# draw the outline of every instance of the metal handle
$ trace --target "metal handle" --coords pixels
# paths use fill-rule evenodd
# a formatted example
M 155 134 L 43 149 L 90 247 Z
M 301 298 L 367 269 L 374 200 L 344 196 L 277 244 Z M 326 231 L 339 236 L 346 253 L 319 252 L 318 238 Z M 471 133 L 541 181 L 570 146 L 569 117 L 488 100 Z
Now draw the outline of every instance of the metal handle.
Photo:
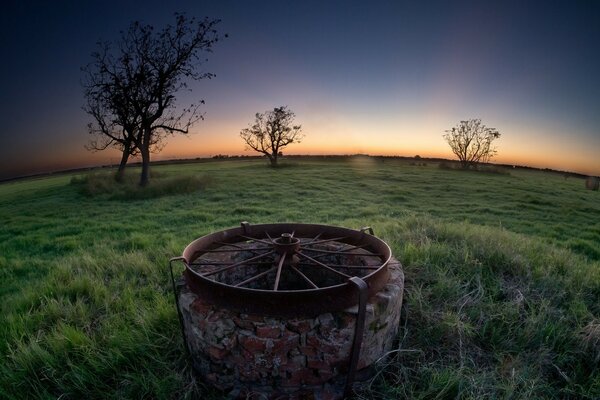
M 190 357 L 191 353 L 188 344 L 184 329 L 183 316 L 179 306 L 179 292 L 175 283 L 174 275 L 173 270 L 173 262 L 178 261 L 183 261 L 187 265 L 184 257 L 180 256 L 181 257 L 175 257 L 170 259 L 169 262 L 170 275 L 171 279 L 174 297 L 179 320 L 182 337 L 187 356 Z
M 357 287 L 358 293 L 358 312 L 350 359 L 349 369 L 344 392 L 344 398 L 351 396 L 352 387 L 355 377 L 363 339 L 366 317 L 366 308 L 368 297 L 368 285 L 364 280 L 358 277 L 352 277 L 347 281 Z
M 374 232 L 372 228 L 373 227 L 367 226 L 363 227 L 360 230 L 361 233 L 368 233 L 373 236 L 374 234 Z

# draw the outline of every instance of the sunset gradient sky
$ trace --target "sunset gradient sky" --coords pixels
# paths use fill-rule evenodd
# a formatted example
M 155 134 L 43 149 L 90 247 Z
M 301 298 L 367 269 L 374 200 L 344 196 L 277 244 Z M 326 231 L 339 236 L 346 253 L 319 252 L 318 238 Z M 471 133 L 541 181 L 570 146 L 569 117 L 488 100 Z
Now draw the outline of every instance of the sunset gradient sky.
M 0 107 L 3 125 L 0 131 L 0 178 L 119 161 L 117 152 L 91 153 L 85 150 L 88 117 L 82 110 L 81 67 L 87 64 L 98 40 L 113 40 L 135 18 L 159 26 L 172 21 L 173 11 L 223 19 L 219 29 L 230 37 L 217 45 L 204 68 L 218 77 L 191 84 L 192 92 L 180 94 L 181 105 L 204 98 L 205 121 L 198 123 L 189 136 L 172 137 L 157 159 L 211 156 L 217 154 L 247 154 L 238 132 L 252 121 L 254 113 L 287 104 L 294 111 L 307 136 L 302 143 L 285 149 L 288 154 L 352 154 L 415 155 L 453 158 L 441 135 L 460 120 L 477 117 L 501 132 L 496 162 L 529 165 L 600 175 L 600 1 L 536 2 L 363 1 L 190 1 L 165 3 L 158 1 L 86 1 L 26 2 L 10 0 L 3 4 L 0 23 L 2 62 L 0 66 Z

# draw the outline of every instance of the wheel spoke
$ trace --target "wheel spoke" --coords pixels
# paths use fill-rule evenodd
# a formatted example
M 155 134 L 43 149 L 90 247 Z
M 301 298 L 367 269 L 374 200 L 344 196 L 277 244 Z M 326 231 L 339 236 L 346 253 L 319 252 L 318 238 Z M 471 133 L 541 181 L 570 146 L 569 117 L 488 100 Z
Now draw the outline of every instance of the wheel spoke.
M 271 250 L 271 248 L 269 247 L 260 247 L 262 248 L 257 248 L 249 249 L 251 248 L 245 249 L 246 248 L 236 249 L 219 249 L 207 250 L 203 250 L 202 253 L 215 253 L 236 252 L 240 252 L 240 250 L 254 251 Z
M 274 242 L 273 238 L 270 235 L 266 230 L 265 233 L 265 234 L 271 242 L 272 245 Z
M 315 236 L 315 237 L 311 239 L 311 241 L 315 241 L 319 239 L 323 234 L 323 232 L 320 232 L 320 233 Z
M 364 265 L 352 265 L 332 264 L 326 264 L 333 268 L 352 269 L 364 269 L 375 270 L 380 268 L 382 266 Z M 313 264 L 303 263 L 299 263 L 299 265 L 315 265 Z
M 209 260 L 201 260 L 207 262 L 197 262 L 191 263 L 188 265 L 198 267 L 216 265 L 231 265 L 231 262 L 224 262 L 218 261 L 212 262 Z M 259 262 L 254 262 L 246 263 L 250 265 L 264 264 L 264 260 L 263 262 L 257 261 Z
M 302 245 L 311 245 L 324 243 L 333 241 L 337 241 L 342 240 L 348 238 L 346 237 L 338 237 L 336 238 L 319 240 L 315 241 L 314 239 L 311 239 L 311 241 L 303 243 Z
M 258 254 L 256 250 L 268 249 L 266 248 L 255 248 L 255 249 L 243 247 L 236 244 L 217 241 L 216 240 L 215 244 L 219 244 L 225 246 L 230 246 L 241 250 L 253 252 L 252 253 Z
M 202 275 L 205 277 L 214 275 L 218 273 L 223 272 L 241 265 L 247 264 L 251 261 L 254 261 L 261 258 L 265 257 L 274 253 L 274 251 L 272 251 L 267 253 L 253 257 L 249 259 L 238 262 L 230 265 Z
M 269 245 L 273 244 L 272 243 L 261 239 L 247 236 L 243 235 L 238 235 L 241 237 L 245 239 L 254 241 L 265 244 Z
M 350 278 L 351 276 L 336 270 L 333 268 L 315 259 L 300 252 L 297 253 L 297 254 L 311 261 L 319 266 L 324 268 L 328 270 L 346 278 Z
M 283 264 L 286 257 L 287 253 L 283 253 L 280 258 L 279 263 L 277 267 L 277 271 L 274 285 L 273 290 L 276 291 L 278 290 L 282 269 Z
M 314 288 L 316 289 L 320 288 L 317 285 L 304 274 L 302 272 L 292 265 L 291 264 L 291 269 L 299 275 L 310 285 Z
M 239 287 L 247 284 L 259 279 L 264 276 L 273 271 L 277 268 L 275 267 L 273 267 L 269 269 L 256 275 L 241 282 L 233 286 L 238 287 Z

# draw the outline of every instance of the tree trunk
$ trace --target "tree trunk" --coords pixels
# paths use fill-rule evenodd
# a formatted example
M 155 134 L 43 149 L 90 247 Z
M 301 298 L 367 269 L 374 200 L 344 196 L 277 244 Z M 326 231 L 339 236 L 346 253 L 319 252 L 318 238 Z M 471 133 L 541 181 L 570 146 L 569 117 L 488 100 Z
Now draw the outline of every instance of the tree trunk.
M 123 150 L 123 152 L 121 160 L 117 171 L 115 176 L 115 180 L 118 182 L 122 182 L 124 178 L 125 169 L 128 159 L 130 150 L 130 146 L 125 146 Z
M 144 135 L 142 145 L 140 150 L 142 157 L 142 168 L 140 180 L 140 186 L 144 187 L 148 185 L 149 179 L 149 174 L 150 152 L 149 148 L 150 144 L 150 128 L 145 128 Z
M 271 167 L 277 167 L 277 161 L 278 163 L 277 155 L 269 155 L 269 158 Z

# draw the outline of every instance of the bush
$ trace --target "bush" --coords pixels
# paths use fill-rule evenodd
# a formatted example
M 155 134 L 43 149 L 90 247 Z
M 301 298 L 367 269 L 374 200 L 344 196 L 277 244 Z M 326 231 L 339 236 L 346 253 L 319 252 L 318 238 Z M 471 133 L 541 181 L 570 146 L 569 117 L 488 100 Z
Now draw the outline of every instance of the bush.
M 102 173 L 94 173 L 82 176 L 76 176 L 71 179 L 71 184 L 77 187 L 80 193 L 88 197 L 102 196 L 112 200 L 134 200 L 154 198 L 169 195 L 182 194 L 191 193 L 205 188 L 211 181 L 210 177 L 206 176 L 187 175 L 173 176 L 167 176 L 153 172 L 152 179 L 146 187 L 139 186 L 137 176 L 126 176 L 122 182 L 117 182 L 114 178 L 114 174 Z
M 451 162 L 441 162 L 438 164 L 438 168 L 445 170 L 449 170 L 462 169 L 457 163 Z
M 598 191 L 600 186 L 600 180 L 596 177 L 588 177 L 586 180 L 585 185 L 587 189 L 591 190 Z
M 484 165 L 480 164 L 469 168 L 464 168 L 461 164 L 454 162 L 441 162 L 438 164 L 438 168 L 446 170 L 453 170 L 472 171 L 491 174 L 507 175 L 511 175 L 509 171 L 505 168 L 492 165 Z

